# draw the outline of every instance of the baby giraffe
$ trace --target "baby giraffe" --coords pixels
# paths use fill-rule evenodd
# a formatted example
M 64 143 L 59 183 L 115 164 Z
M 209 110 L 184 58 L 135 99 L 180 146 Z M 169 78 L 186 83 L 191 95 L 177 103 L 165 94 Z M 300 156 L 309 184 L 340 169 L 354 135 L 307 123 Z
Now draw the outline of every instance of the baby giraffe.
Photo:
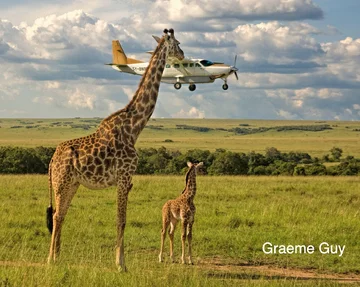
M 161 234 L 161 247 L 159 257 L 159 262 L 162 262 L 163 258 L 164 241 L 166 236 L 166 232 L 170 224 L 169 236 L 170 238 L 170 256 L 171 262 L 174 262 L 173 249 L 173 245 L 174 233 L 177 222 L 181 219 L 182 235 L 182 253 L 181 260 L 184 265 L 185 263 L 185 241 L 187 235 L 188 243 L 189 264 L 193 264 L 192 259 L 191 247 L 192 235 L 192 228 L 194 221 L 196 209 L 193 200 L 196 193 L 196 174 L 198 170 L 203 164 L 202 162 L 195 164 L 188 162 L 187 164 L 189 169 L 186 175 L 186 185 L 184 190 L 180 196 L 174 200 L 170 200 L 165 203 L 162 209 L 162 222 L 163 224 Z

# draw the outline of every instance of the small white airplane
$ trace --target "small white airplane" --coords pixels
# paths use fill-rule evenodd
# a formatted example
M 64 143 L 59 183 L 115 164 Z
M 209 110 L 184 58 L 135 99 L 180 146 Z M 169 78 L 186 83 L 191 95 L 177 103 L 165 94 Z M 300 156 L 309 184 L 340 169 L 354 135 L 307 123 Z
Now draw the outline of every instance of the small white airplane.
M 189 84 L 189 91 L 195 91 L 196 87 L 195 83 L 211 83 L 220 78 L 225 82 L 222 86 L 223 90 L 228 90 L 227 78 L 233 73 L 238 80 L 236 64 L 236 55 L 235 57 L 234 65 L 230 66 L 223 63 L 215 62 L 203 59 L 195 59 L 185 58 L 181 62 L 167 62 L 164 70 L 161 81 L 167 83 L 174 84 L 175 89 L 180 89 L 183 84 Z M 112 63 L 107 64 L 117 71 L 137 75 L 142 75 L 145 71 L 149 63 L 127 57 L 123 49 L 118 40 L 112 40 L 112 48 L 113 58 Z M 159 41 L 159 37 L 153 36 L 157 42 Z M 147 52 L 151 54 L 153 52 Z

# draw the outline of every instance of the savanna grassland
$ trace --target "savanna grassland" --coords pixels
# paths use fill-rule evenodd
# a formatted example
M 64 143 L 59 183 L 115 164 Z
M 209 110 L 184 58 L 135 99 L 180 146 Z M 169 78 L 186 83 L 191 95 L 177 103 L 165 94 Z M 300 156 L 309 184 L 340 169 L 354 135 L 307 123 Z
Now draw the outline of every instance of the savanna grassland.
M 62 233 L 62 251 L 60 259 L 55 265 L 46 265 L 50 241 L 50 236 L 45 225 L 45 211 L 48 204 L 48 184 L 46 175 L 0 175 L 0 286 L 238 286 L 338 286 L 344 282 L 360 283 L 360 227 L 360 178 L 356 176 L 343 177 L 277 176 L 198 176 L 198 192 L 195 199 L 197 210 L 193 238 L 193 252 L 195 265 L 179 265 L 181 248 L 179 227 L 175 236 L 175 255 L 178 262 L 172 265 L 167 257 L 163 264 L 158 263 L 161 223 L 161 208 L 166 201 L 179 195 L 184 186 L 184 176 L 134 176 L 134 186 L 129 196 L 125 243 L 126 261 L 129 272 L 121 275 L 115 267 L 116 213 L 116 192 L 114 188 L 98 191 L 93 191 L 80 187 L 70 207 Z M 283 152 L 295 151 L 308 153 L 319 158 L 329 153 L 330 149 L 336 146 L 343 150 L 343 157 L 350 155 L 360 158 L 360 122 L 233 120 L 209 120 L 151 119 L 139 139 L 136 148 L 162 147 L 183 152 L 192 149 L 198 149 L 214 151 L 218 148 L 247 153 L 251 151 L 262 153 L 269 147 L 274 147 Z M 18 146 L 27 147 L 46 146 L 53 147 L 65 140 L 86 135 L 94 131 L 100 122 L 100 118 L 86 119 L 76 118 L 72 119 L 0 119 L 0 146 Z M 314 245 L 316 250 L 313 254 L 264 254 L 261 247 L 265 242 L 288 245 Z M 343 256 L 321 254 L 317 248 L 321 242 L 346 246 Z M 313 131 L 312 127 L 324 125 L 328 128 Z M 244 129 L 245 133 L 234 132 L 239 128 Z M 165 251 L 169 253 L 167 238 Z
M 167 200 L 178 196 L 183 188 L 184 180 L 183 176 L 134 176 L 133 188 L 129 196 L 127 224 L 125 238 L 126 260 L 129 273 L 119 274 L 115 266 L 116 208 L 116 189 L 93 191 L 81 187 L 73 200 L 66 219 L 62 234 L 62 251 L 60 259 L 55 265 L 49 266 L 45 264 L 50 242 L 50 236 L 45 226 L 45 210 L 48 203 L 47 177 L 42 175 L 0 175 L 0 286 L 240 286 L 286 286 L 290 285 L 319 286 L 336 286 L 343 282 L 355 282 L 360 279 L 359 243 L 360 233 L 359 224 L 360 212 L 359 177 L 220 177 L 198 176 L 198 192 L 195 198 L 197 212 L 193 237 L 194 266 L 179 264 L 181 247 L 179 228 L 175 235 L 175 256 L 178 262 L 171 265 L 167 256 L 164 263 L 158 263 L 162 206 Z M 262 252 L 262 246 L 266 241 L 275 244 L 297 244 L 314 245 L 316 249 L 313 254 L 279 254 L 267 255 Z M 323 241 L 333 244 L 347 245 L 343 256 L 319 254 L 318 245 Z M 166 256 L 169 250 L 167 237 L 166 246 Z
M 137 148 L 159 147 L 163 146 L 169 149 L 184 151 L 191 149 L 198 149 L 214 151 L 218 148 L 226 149 L 235 152 L 242 152 L 246 153 L 251 151 L 263 153 L 267 147 L 274 147 L 283 152 L 297 151 L 309 153 L 312 157 L 316 156 L 320 158 L 334 146 L 339 147 L 343 150 L 343 156 L 351 155 L 360 158 L 360 122 L 322 121 L 296 121 L 217 119 L 151 119 L 137 141 Z M 86 135 L 94 131 L 100 122 L 100 118 L 85 119 L 81 118 L 73 118 L 71 119 L 0 119 L 0 145 L 31 147 L 42 146 L 54 146 L 65 140 Z M 273 127 L 299 126 L 321 126 L 326 124 L 331 128 L 319 131 L 297 130 L 279 130 Z M 238 134 L 229 130 L 240 127 L 252 130 L 256 130 L 261 128 L 269 130 L 247 134 Z M 182 125 L 197 127 L 204 127 L 210 129 L 204 133 L 195 130 L 178 128 Z

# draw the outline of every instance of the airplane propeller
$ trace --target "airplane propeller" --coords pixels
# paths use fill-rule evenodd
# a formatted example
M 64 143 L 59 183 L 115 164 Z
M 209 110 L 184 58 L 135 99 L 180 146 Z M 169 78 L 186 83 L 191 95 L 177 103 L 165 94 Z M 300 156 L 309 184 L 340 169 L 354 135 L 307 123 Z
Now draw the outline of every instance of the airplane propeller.
M 235 76 L 238 81 L 238 77 L 237 73 L 238 69 L 236 67 L 237 55 L 235 55 L 234 64 L 231 68 L 231 72 L 229 73 L 234 73 Z

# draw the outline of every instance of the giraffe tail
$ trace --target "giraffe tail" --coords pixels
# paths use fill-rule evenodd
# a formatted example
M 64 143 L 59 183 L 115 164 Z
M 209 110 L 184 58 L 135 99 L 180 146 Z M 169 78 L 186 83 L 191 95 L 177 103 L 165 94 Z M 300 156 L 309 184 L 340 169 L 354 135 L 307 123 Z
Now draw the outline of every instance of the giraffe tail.
M 49 183 L 49 206 L 47 207 L 46 214 L 46 219 L 47 227 L 50 233 L 52 233 L 53 229 L 53 216 L 54 210 L 52 204 L 52 196 L 53 192 L 52 187 L 52 179 L 51 170 L 52 170 L 51 166 L 52 160 L 51 160 L 49 165 L 49 169 L 48 173 L 49 177 L 48 181 Z

